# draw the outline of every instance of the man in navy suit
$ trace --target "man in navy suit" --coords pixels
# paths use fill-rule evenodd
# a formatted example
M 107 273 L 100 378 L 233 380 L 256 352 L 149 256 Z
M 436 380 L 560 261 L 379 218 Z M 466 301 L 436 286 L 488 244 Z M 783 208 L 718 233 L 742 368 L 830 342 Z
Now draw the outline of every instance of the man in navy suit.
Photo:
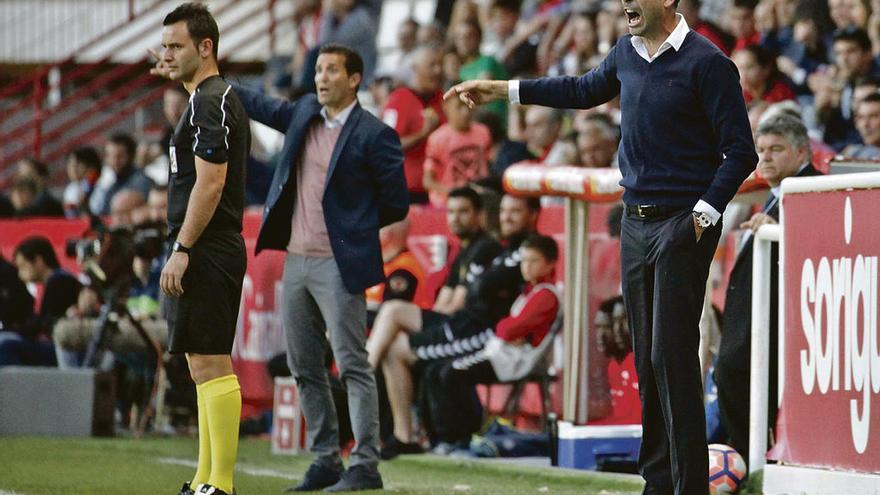
M 713 376 L 718 389 L 718 400 L 722 423 L 729 437 L 731 446 L 746 457 L 749 451 L 750 380 L 753 239 L 753 234 L 762 225 L 779 223 L 779 188 L 783 179 L 794 176 L 799 177 L 821 175 L 810 162 L 811 154 L 809 136 L 799 117 L 783 113 L 762 120 L 756 131 L 756 147 L 760 160 L 757 169 L 771 187 L 771 194 L 761 210 L 740 226 L 747 229 L 729 279 L 722 322 L 722 337 Z M 776 426 L 777 353 L 778 343 L 777 321 L 778 299 L 778 245 L 774 242 L 771 254 L 770 316 L 769 391 L 768 426 Z
M 700 318 L 709 268 L 721 231 L 721 214 L 757 161 L 752 137 L 736 66 L 708 39 L 691 31 L 683 17 L 675 12 L 678 0 L 622 0 L 630 34 L 622 36 L 597 68 L 580 77 L 560 77 L 518 81 L 469 81 L 453 87 L 445 97 L 457 96 L 471 106 L 498 99 L 561 108 L 591 108 L 619 96 L 622 115 L 619 156 L 625 207 L 621 236 L 622 289 L 632 331 L 643 416 L 643 432 L 639 463 L 647 494 L 707 495 L 708 491 L 708 464 L 700 362 L 698 355 Z
M 378 469 L 378 412 L 376 387 L 365 349 L 366 309 L 364 289 L 385 280 L 378 231 L 382 227 L 407 217 L 408 199 L 403 167 L 403 154 L 397 133 L 359 106 L 356 93 L 363 76 L 363 63 L 356 51 L 341 45 L 324 45 L 319 51 L 315 79 L 318 95 L 308 94 L 293 102 L 277 100 L 241 87 L 234 88 L 251 118 L 286 134 L 280 161 L 273 179 L 255 252 L 270 248 L 288 252 L 284 268 L 282 307 L 287 344 L 288 363 L 296 379 L 308 428 L 308 442 L 316 458 L 299 484 L 288 491 L 344 491 L 383 488 Z M 340 455 L 338 425 L 324 360 L 326 344 L 325 329 L 342 379 L 346 386 L 352 427 L 356 442 L 349 469 L 344 471 Z

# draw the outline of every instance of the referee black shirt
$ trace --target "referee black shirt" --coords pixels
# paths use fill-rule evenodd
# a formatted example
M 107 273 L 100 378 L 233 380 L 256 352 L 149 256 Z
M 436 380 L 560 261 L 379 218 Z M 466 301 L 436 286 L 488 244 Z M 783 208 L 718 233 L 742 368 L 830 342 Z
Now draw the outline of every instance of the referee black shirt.
M 217 164 L 227 163 L 227 174 L 223 191 L 213 216 L 204 230 L 204 234 L 227 232 L 241 233 L 244 206 L 245 172 L 250 146 L 250 134 L 248 117 L 236 94 L 221 76 L 211 76 L 200 83 L 190 98 L 188 106 L 177 125 L 169 147 L 170 168 L 168 194 L 168 220 L 170 237 L 174 240 L 182 226 L 191 192 L 196 180 L 195 157 Z

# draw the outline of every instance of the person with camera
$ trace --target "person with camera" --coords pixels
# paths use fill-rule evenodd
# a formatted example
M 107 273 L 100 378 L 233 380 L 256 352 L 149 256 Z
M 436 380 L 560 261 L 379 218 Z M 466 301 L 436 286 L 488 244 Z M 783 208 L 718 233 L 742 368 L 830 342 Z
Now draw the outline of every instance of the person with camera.
M 180 494 L 203 493 L 222 495 L 233 493 L 233 472 L 237 453 L 241 399 L 239 382 L 233 371 L 231 355 L 246 264 L 246 251 L 241 233 L 245 190 L 245 170 L 250 143 L 249 119 L 235 91 L 219 74 L 217 62 L 219 32 L 215 19 L 204 5 L 187 2 L 168 14 L 163 21 L 162 55 L 150 50 L 157 63 L 150 73 L 183 83 L 190 96 L 189 106 L 181 117 L 169 147 L 170 169 L 168 193 L 168 215 L 169 237 L 174 240 L 172 251 L 161 274 L 160 287 L 168 297 L 169 352 L 187 354 L 191 375 L 196 384 L 199 415 L 199 453 L 196 474 L 181 489 Z

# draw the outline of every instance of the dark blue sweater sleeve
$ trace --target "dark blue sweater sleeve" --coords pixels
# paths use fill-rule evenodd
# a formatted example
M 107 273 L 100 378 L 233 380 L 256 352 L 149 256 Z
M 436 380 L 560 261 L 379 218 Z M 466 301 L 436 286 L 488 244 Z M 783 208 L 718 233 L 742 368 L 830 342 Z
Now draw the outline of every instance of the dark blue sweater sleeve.
M 701 199 L 711 205 L 719 212 L 723 212 L 726 206 L 736 193 L 742 183 L 755 168 L 758 161 L 738 72 L 733 62 L 720 53 L 708 59 L 700 78 L 700 97 L 711 123 L 721 151 L 723 159 L 709 188 Z
M 238 84 L 232 84 L 233 88 L 238 96 L 249 117 L 280 132 L 286 132 L 294 113 L 296 102 L 286 101 L 270 97 L 256 91 L 247 88 Z
M 548 77 L 531 80 L 524 80 L 520 82 L 520 103 L 525 104 L 531 104 L 557 108 L 585 109 L 594 107 L 611 100 L 620 93 L 620 82 L 617 77 L 617 45 L 614 46 L 598 67 L 579 77 L 570 76 Z M 618 43 L 625 42 L 625 38 L 621 38 Z

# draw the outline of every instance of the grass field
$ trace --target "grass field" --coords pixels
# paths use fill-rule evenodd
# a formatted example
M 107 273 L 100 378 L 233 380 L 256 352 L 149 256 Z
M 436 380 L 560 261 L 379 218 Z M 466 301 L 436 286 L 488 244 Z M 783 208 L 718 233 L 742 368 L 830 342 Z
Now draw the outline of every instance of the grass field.
M 182 482 L 193 474 L 197 449 L 196 439 L 176 438 L 116 439 L 73 439 L 0 437 L 0 494 L 35 495 L 95 495 L 110 494 L 145 495 L 176 494 Z M 392 493 L 420 495 L 457 493 L 514 495 L 529 494 L 639 494 L 642 484 L 638 478 L 629 476 L 450 459 L 426 455 L 406 457 L 380 464 L 387 491 Z M 310 458 L 271 455 L 267 440 L 243 440 L 240 447 L 236 484 L 239 495 L 275 495 L 296 482 L 308 466 Z

